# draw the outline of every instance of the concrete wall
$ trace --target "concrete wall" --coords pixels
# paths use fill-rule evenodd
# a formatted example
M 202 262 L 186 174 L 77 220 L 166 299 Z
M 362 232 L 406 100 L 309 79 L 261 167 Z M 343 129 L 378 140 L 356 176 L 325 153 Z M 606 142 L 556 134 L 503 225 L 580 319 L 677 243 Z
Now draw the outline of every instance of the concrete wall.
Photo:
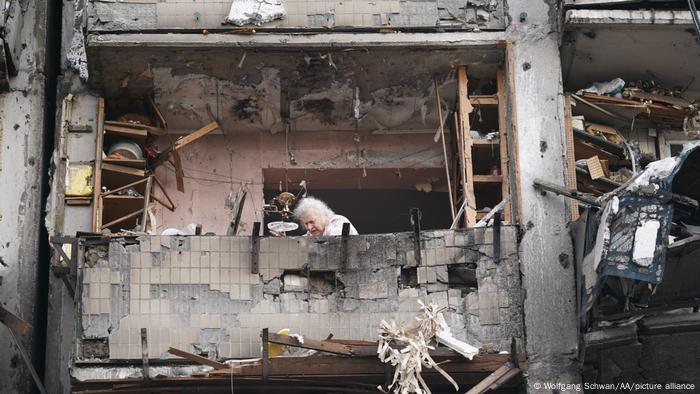
M 44 62 L 46 13 L 45 5 L 41 2 L 22 2 L 24 22 L 18 36 L 24 47 L 19 57 L 18 75 L 9 79 L 9 92 L 0 94 L 0 184 L 4 188 L 0 201 L 0 301 L 4 307 L 34 325 L 37 296 L 37 276 L 40 269 L 45 269 L 45 264 L 39 260 L 41 209 L 41 174 L 43 167 L 44 86 L 45 76 Z M 31 377 L 5 326 L 0 325 L 0 384 L 0 392 L 27 393 L 31 390 Z M 30 331 L 22 339 L 24 347 L 35 357 L 32 351 L 34 331 Z
M 354 170 L 356 177 L 347 176 L 344 187 L 359 190 L 371 189 L 373 184 L 380 183 L 385 189 L 391 189 L 396 168 L 407 168 L 404 175 L 411 178 L 412 169 L 437 169 L 429 174 L 408 181 L 409 187 L 415 190 L 415 184 L 431 182 L 438 188 L 445 186 L 441 145 L 434 143 L 432 134 L 380 135 L 360 134 L 363 153 L 358 169 L 356 155 L 359 147 L 353 140 L 354 133 L 304 132 L 290 135 L 290 150 L 295 158 L 296 165 L 290 166 L 286 149 L 284 132 L 272 135 L 266 132 L 208 136 L 184 148 L 181 156 L 185 177 L 185 193 L 177 191 L 174 169 L 170 163 L 162 166 L 155 172 L 178 207 L 173 213 L 158 204 L 154 204 L 157 225 L 156 232 L 172 227 L 183 229 L 190 223 L 202 224 L 205 232 L 225 234 L 229 224 L 230 210 L 225 203 L 227 196 L 235 194 L 241 184 L 247 185 L 249 191 L 242 214 L 239 234 L 251 234 L 253 222 L 262 220 L 263 189 L 265 180 L 269 189 L 277 190 L 279 186 L 276 181 L 263 179 L 263 171 L 270 168 L 277 169 L 289 168 L 296 173 L 305 169 L 315 170 L 348 169 Z M 301 177 L 289 174 L 289 190 L 296 193 Z M 315 189 L 325 188 L 322 183 L 311 181 L 305 176 L 311 196 Z M 378 168 L 390 168 L 390 174 L 375 175 L 371 172 Z M 370 171 L 366 177 L 362 177 L 363 169 Z M 374 178 L 382 177 L 383 181 Z
M 240 22 L 249 26 L 256 25 L 266 28 L 398 27 L 431 27 L 440 26 L 462 28 L 503 29 L 506 24 L 503 1 L 480 0 L 467 2 L 460 2 L 445 0 L 397 1 L 369 1 L 355 0 L 333 1 L 312 1 L 287 0 L 278 2 L 277 6 L 267 7 L 269 11 L 260 13 L 263 18 L 245 18 Z M 176 0 L 152 1 L 114 2 L 98 1 L 91 4 L 89 29 L 94 31 L 174 29 L 216 29 L 236 27 L 225 23 L 233 2 L 240 9 L 250 9 L 252 13 L 259 9 L 258 1 L 204 0 L 195 2 Z
M 577 329 L 575 285 L 571 240 L 568 233 L 566 206 L 563 198 L 551 194 L 543 195 L 531 187 L 535 178 L 546 179 L 565 186 L 565 144 L 563 126 L 563 103 L 561 71 L 558 42 L 560 31 L 558 1 L 518 1 L 509 3 L 509 14 L 515 18 L 507 33 L 513 42 L 513 57 L 509 66 L 514 74 L 515 112 L 517 123 L 518 152 L 522 209 L 521 223 L 524 233 L 519 247 L 522 262 L 523 283 L 526 293 L 524 304 L 528 366 L 528 388 L 533 391 L 533 383 L 552 382 L 572 383 L 581 381 L 577 361 Z M 524 13 L 528 16 L 524 20 L 516 17 Z
M 418 299 L 446 308 L 446 318 L 455 336 L 477 346 L 489 343 L 497 350 L 508 350 L 513 336 L 522 344 L 523 339 L 520 283 L 514 227 L 504 227 L 501 240 L 501 257 L 494 261 L 491 229 L 456 231 L 427 231 L 421 233 L 422 257 L 418 266 L 414 253 L 412 234 L 404 233 L 350 237 L 346 268 L 342 269 L 342 246 L 339 237 L 318 238 L 310 237 L 265 238 L 260 241 L 259 274 L 251 274 L 251 237 L 174 237 L 160 236 L 142 237 L 134 244 L 118 240 L 88 249 L 86 262 L 82 270 L 81 334 L 76 360 L 102 361 L 140 358 L 140 327 L 148 328 L 150 357 L 168 359 L 167 348 L 171 346 L 224 358 L 260 356 L 259 333 L 265 326 L 275 331 L 284 327 L 311 338 L 324 338 L 331 332 L 337 338 L 376 340 L 376 329 L 382 320 L 410 321 L 419 309 Z M 471 288 L 460 288 L 447 269 L 453 266 L 473 266 L 474 281 Z M 105 338 L 109 344 L 96 350 L 95 342 Z M 413 271 L 413 281 L 407 279 L 409 271 Z
M 523 285 L 526 295 L 524 303 L 526 346 L 529 359 L 528 378 L 530 382 L 575 382 L 580 380 L 576 359 L 576 323 L 573 270 L 571 260 L 571 244 L 566 227 L 566 206 L 562 199 L 549 195 L 543 196 L 531 187 L 533 178 L 545 178 L 564 185 L 564 157 L 561 72 L 559 57 L 559 10 L 555 1 L 529 1 L 509 1 L 505 10 L 508 26 L 504 32 L 412 34 L 381 35 L 377 34 L 328 34 L 297 37 L 290 35 L 258 35 L 230 38 L 241 41 L 235 45 L 246 47 L 281 45 L 288 46 L 298 45 L 319 48 L 325 45 L 378 46 L 411 43 L 426 47 L 433 45 L 494 45 L 505 40 L 511 41 L 512 45 L 506 65 L 513 78 L 510 85 L 515 101 L 509 101 L 509 107 L 516 119 L 513 137 L 517 137 L 519 144 L 513 144 L 512 151 L 517 150 L 517 164 L 520 168 L 520 193 L 523 237 L 519 247 Z M 227 40 L 197 35 L 199 41 L 210 39 L 209 45 L 216 41 L 217 45 Z M 107 32 L 126 26 L 117 24 L 104 27 Z M 149 16 L 145 20 L 152 26 L 158 22 Z M 128 3 L 113 3 L 115 7 L 132 5 Z M 112 3 L 101 3 L 97 6 L 111 7 Z M 180 42 L 191 41 L 193 37 L 186 37 Z M 193 26 L 183 24 L 187 29 Z

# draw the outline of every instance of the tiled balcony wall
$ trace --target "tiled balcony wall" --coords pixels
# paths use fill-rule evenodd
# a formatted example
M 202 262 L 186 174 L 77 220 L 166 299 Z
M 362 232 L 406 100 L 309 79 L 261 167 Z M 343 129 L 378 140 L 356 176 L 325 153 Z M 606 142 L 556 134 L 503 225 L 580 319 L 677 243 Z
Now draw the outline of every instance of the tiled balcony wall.
M 445 307 L 446 318 L 455 336 L 477 345 L 492 343 L 496 349 L 508 349 L 511 337 L 522 338 L 522 306 L 515 229 L 502 228 L 500 261 L 493 260 L 492 229 L 421 232 L 421 264 L 417 264 L 412 233 L 357 236 L 349 237 L 346 255 L 339 237 L 307 237 L 261 238 L 259 248 L 259 274 L 252 274 L 251 237 L 192 236 L 188 237 L 154 236 L 128 240 L 114 239 L 107 245 L 90 247 L 80 272 L 81 280 L 80 292 L 81 328 L 79 346 L 86 340 L 107 339 L 108 354 L 89 353 L 92 360 L 140 359 L 141 355 L 140 328 L 147 328 L 150 358 L 168 358 L 167 348 L 171 346 L 219 358 L 260 356 L 260 329 L 267 327 L 274 331 L 284 328 L 311 338 L 322 339 L 332 332 L 335 338 L 375 340 L 377 327 L 382 320 L 410 321 L 419 309 L 418 299 Z M 468 265 L 476 268 L 478 291 L 455 288 L 448 270 L 450 265 Z M 343 255 L 348 258 L 343 268 Z

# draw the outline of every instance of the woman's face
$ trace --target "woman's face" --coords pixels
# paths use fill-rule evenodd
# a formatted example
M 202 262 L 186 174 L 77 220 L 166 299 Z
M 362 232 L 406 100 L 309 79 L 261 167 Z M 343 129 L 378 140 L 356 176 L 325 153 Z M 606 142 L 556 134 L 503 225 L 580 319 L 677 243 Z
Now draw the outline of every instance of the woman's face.
M 317 236 L 323 235 L 325 228 L 325 223 L 321 220 L 311 213 L 303 213 L 300 218 L 307 231 L 312 235 Z

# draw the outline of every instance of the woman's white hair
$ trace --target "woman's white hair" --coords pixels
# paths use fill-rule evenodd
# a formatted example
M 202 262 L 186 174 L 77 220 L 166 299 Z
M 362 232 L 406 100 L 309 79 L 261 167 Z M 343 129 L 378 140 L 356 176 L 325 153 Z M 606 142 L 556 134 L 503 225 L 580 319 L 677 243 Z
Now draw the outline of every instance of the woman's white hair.
M 328 206 L 325 202 L 313 197 L 305 197 L 298 202 L 294 210 L 295 217 L 300 220 L 302 215 L 310 215 L 317 219 L 327 223 L 335 214 Z

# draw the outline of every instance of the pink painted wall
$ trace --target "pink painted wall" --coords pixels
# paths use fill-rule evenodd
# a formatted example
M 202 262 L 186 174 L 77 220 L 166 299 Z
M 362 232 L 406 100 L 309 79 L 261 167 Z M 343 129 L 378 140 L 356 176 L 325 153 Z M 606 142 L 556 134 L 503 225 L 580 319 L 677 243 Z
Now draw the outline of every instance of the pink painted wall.
M 360 167 L 373 168 L 443 168 L 442 145 L 434 142 L 432 134 L 400 134 L 380 135 L 360 134 L 360 143 L 355 142 L 351 132 L 304 132 L 290 133 L 288 141 L 297 165 L 290 165 L 286 151 L 284 133 L 250 132 L 251 133 L 211 134 L 186 146 L 180 151 L 185 177 L 185 193 L 176 190 L 176 180 L 173 166 L 167 163 L 159 167 L 156 173 L 176 205 L 176 210 L 172 212 L 155 203 L 155 211 L 158 233 L 169 227 L 184 229 L 188 223 L 201 223 L 204 231 L 225 234 L 231 210 L 225 208 L 225 200 L 229 193 L 235 194 L 241 182 L 248 185 L 248 194 L 244 207 L 239 234 L 250 234 L 254 221 L 262 221 L 263 187 L 262 168 L 306 168 L 315 169 L 338 168 L 357 168 L 357 151 L 361 151 Z M 161 196 L 160 190 L 155 194 Z

